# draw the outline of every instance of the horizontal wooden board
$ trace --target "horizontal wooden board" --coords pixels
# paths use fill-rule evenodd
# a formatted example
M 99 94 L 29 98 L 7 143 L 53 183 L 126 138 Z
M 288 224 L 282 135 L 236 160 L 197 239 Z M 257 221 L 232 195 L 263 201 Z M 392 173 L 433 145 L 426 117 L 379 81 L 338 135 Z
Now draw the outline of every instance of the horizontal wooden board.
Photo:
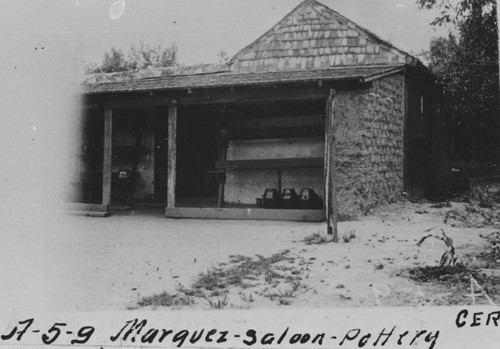
M 174 208 L 165 208 L 165 214 L 167 218 L 183 218 L 206 219 L 220 219 L 243 220 L 265 220 L 288 221 L 315 222 L 323 222 L 325 219 L 325 213 L 323 209 L 315 210 L 281 209 L 244 208 L 182 208 L 174 207 Z
M 100 204 L 78 203 L 66 203 L 64 209 L 65 207 L 65 212 L 76 215 L 90 216 L 99 217 L 106 217 L 110 215 L 108 206 Z
M 65 209 L 71 211 L 83 211 L 102 212 L 107 212 L 108 210 L 108 206 L 100 204 L 82 203 L 66 203 L 65 205 Z
M 293 137 L 311 137 L 320 136 L 324 134 L 324 126 L 306 126 L 304 127 L 280 127 L 261 129 L 256 128 L 252 129 L 250 128 L 241 130 L 233 133 L 229 135 L 228 139 L 261 139 Z
M 215 162 L 215 169 L 224 169 L 228 171 L 253 170 L 258 169 L 266 170 L 264 169 L 278 169 L 301 168 L 322 168 L 324 164 L 324 157 L 319 158 L 296 158 L 274 159 L 246 160 L 240 160 L 218 161 Z
M 105 212 L 87 211 L 67 211 L 68 214 L 79 216 L 98 217 L 109 217 L 110 215 L 110 213 L 109 212 Z

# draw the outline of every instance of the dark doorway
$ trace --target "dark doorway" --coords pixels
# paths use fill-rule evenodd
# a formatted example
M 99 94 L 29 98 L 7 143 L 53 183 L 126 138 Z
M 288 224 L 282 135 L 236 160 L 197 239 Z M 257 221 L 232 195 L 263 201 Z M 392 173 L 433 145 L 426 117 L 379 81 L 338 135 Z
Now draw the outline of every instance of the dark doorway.
M 214 166 L 217 155 L 217 111 L 204 109 L 203 111 L 196 107 L 185 107 L 180 109 L 179 113 L 177 133 L 177 171 L 176 198 L 181 199 L 185 199 L 190 198 L 194 205 L 199 206 L 206 204 L 214 205 L 217 195 L 217 185 L 214 170 Z
M 166 202 L 167 198 L 168 162 L 168 107 L 157 107 L 155 113 L 155 146 L 154 155 L 155 159 L 154 172 L 154 198 L 156 202 Z
M 75 173 L 73 180 L 72 179 L 73 191 L 71 201 L 82 203 L 87 203 L 98 204 L 102 202 L 102 180 L 103 150 L 104 118 L 102 109 L 93 108 L 85 110 L 82 116 L 81 127 L 81 132 L 78 146 L 76 152 L 77 159 Z

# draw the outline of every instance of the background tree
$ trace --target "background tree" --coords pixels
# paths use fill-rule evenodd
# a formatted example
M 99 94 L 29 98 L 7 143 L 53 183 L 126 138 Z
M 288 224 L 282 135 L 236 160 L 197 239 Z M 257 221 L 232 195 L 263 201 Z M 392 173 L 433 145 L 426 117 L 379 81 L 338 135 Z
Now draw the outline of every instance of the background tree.
M 121 49 L 112 48 L 108 51 L 104 53 L 102 63 L 98 64 L 89 64 L 86 68 L 86 73 L 107 73 L 124 71 L 145 69 L 149 67 L 169 67 L 177 64 L 177 60 L 178 48 L 175 42 L 164 48 L 161 44 L 154 46 L 141 42 L 137 45 L 132 45 L 126 56 Z
M 433 21 L 433 25 L 450 25 L 457 29 L 457 36 L 451 34 L 447 37 L 433 39 L 428 53 L 429 67 L 436 76 L 441 88 L 440 102 L 438 111 L 445 122 L 445 127 L 452 140 L 451 156 L 454 161 L 465 161 L 498 162 L 500 143 L 499 97 L 498 40 L 496 0 L 462 0 L 453 4 L 445 0 L 416 0 L 422 8 L 436 8 L 440 10 L 439 16 Z
M 218 63 L 221 64 L 227 64 L 229 63 L 231 58 L 225 50 L 220 50 L 217 55 L 218 59 Z

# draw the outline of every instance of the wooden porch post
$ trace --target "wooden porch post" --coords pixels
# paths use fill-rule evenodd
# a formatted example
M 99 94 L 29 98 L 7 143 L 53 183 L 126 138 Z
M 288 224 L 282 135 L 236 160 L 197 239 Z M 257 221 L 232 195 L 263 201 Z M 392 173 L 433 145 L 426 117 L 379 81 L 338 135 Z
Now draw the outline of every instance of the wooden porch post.
M 112 109 L 108 107 L 104 109 L 104 137 L 103 170 L 102 195 L 102 204 L 108 208 L 111 203 L 111 190 L 112 168 Z
M 219 131 L 217 145 L 218 151 L 217 160 L 221 161 L 225 161 L 227 158 L 228 143 L 227 134 L 227 130 L 223 129 Z M 225 186 L 226 178 L 226 172 L 220 172 L 216 174 L 218 189 L 218 200 L 217 207 L 222 208 L 224 205 Z
M 333 235 L 332 240 L 338 243 L 337 208 L 336 181 L 336 142 L 334 130 L 334 112 L 335 98 L 336 94 L 335 90 L 330 90 L 330 95 L 327 101 L 325 124 L 325 169 L 324 173 L 325 179 L 325 208 L 327 227 L 327 233 Z
M 176 176 L 176 145 L 177 123 L 177 105 L 168 105 L 168 169 L 167 192 L 167 208 L 175 208 L 175 198 Z

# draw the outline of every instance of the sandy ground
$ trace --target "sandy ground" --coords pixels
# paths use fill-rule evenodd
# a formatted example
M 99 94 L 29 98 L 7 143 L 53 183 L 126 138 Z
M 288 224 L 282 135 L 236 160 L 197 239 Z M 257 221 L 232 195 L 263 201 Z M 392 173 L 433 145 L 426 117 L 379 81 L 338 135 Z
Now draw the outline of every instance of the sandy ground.
M 439 305 L 439 297 L 445 297 L 446 289 L 435 285 L 419 284 L 399 275 L 402 269 L 414 266 L 436 265 L 445 248 L 441 241 L 427 242 L 417 251 L 416 243 L 424 234 L 424 230 L 434 227 L 442 228 L 454 239 L 457 252 L 462 255 L 479 250 L 486 243 L 480 236 L 496 231 L 493 227 L 479 228 L 455 228 L 443 223 L 443 209 L 434 209 L 428 204 L 399 204 L 380 209 L 373 215 L 354 222 L 339 222 L 339 233 L 354 230 L 357 237 L 348 242 L 307 245 L 301 240 L 315 233 L 324 234 L 325 224 L 242 221 L 196 220 L 176 220 L 163 218 L 160 210 L 139 210 L 118 213 L 108 218 L 61 216 L 49 224 L 44 234 L 43 277 L 45 306 L 54 311 L 107 311 L 122 310 L 135 306 L 142 297 L 164 292 L 175 293 L 180 286 L 189 287 L 199 274 L 230 260 L 229 255 L 268 256 L 288 249 L 292 261 L 287 262 L 297 270 L 302 279 L 302 287 L 288 305 L 280 305 L 276 300 L 257 296 L 252 288 L 230 293 L 227 308 L 312 307 L 409 306 L 423 303 Z M 200 299 L 188 308 L 199 309 L 210 308 L 208 303 Z M 464 305 L 471 300 L 464 299 Z

